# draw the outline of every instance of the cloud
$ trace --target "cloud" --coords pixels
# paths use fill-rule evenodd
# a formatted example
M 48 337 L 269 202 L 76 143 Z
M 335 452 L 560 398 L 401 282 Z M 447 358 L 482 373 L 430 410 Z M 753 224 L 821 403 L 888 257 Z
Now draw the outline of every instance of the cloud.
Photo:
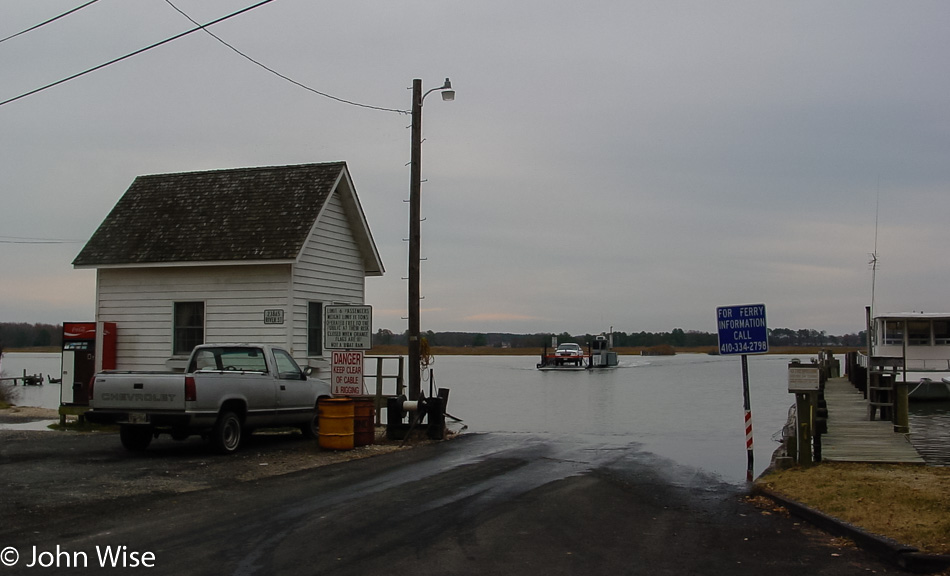
M 268 5 L 216 27 L 215 32 L 262 62 L 320 90 L 368 104 L 407 109 L 412 78 L 431 88 L 450 76 L 458 94 L 454 103 L 430 97 L 423 108 L 423 329 L 513 332 L 598 332 L 611 325 L 622 331 L 713 330 L 717 305 L 765 302 L 772 325 L 849 333 L 863 328 L 863 310 L 870 300 L 870 273 L 866 264 L 879 219 L 878 305 L 894 310 L 944 308 L 950 268 L 940 239 L 950 207 L 950 115 L 945 104 L 950 85 L 941 55 L 950 52 L 950 5 L 942 3 L 818 2 L 743 4 L 608 2 L 483 2 L 463 4 L 412 1 L 397 8 L 356 3 L 322 5 L 290 0 Z M 338 103 L 280 80 L 202 34 L 195 35 L 0 109 L 1 230 L 10 235 L 88 238 L 136 176 L 155 173 L 338 160 L 346 160 L 387 270 L 386 277 L 367 279 L 366 299 L 375 309 L 374 326 L 400 332 L 405 329 L 409 118 Z M 191 27 L 169 7 L 98 3 L 75 16 L 5 43 L 0 58 L 1 99 L 88 67 Z M 84 317 L 93 311 L 94 284 L 69 267 L 72 256 L 32 248 L 0 251 L 0 273 L 24 277 L 54 276 L 76 305 L 63 311 L 63 293 L 35 300 L 20 288 L 3 294 L 17 318 Z M 15 32 L 50 16 L 44 3 L 23 3 L 4 12 L 4 25 Z M 180 6 L 202 22 L 243 7 L 237 0 L 184 1 Z
M 483 313 L 470 315 L 463 318 L 464 321 L 479 322 L 501 322 L 533 320 L 542 320 L 542 318 L 531 316 L 518 314 L 495 312 L 497 313 Z

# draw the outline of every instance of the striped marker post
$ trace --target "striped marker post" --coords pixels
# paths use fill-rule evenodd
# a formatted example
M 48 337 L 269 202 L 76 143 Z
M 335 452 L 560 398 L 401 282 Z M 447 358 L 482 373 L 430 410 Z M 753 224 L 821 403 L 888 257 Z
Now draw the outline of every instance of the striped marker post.
M 753 447 L 752 420 L 749 388 L 748 365 L 748 356 L 744 354 L 741 357 L 741 362 L 743 386 L 743 391 L 745 415 L 746 446 L 747 450 L 747 481 L 752 483 L 753 479 L 754 458 Z
M 745 410 L 745 422 L 746 442 L 746 446 L 747 450 L 752 451 L 753 449 L 752 416 L 750 410 Z

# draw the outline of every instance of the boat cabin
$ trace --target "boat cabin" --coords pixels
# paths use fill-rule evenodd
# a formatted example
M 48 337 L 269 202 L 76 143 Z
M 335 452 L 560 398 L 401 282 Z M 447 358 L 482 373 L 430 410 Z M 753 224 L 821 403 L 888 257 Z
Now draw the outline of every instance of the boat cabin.
M 877 315 L 873 321 L 872 340 L 873 356 L 905 357 L 905 365 L 908 370 L 930 371 L 950 371 L 950 314 L 942 313 L 899 313 Z

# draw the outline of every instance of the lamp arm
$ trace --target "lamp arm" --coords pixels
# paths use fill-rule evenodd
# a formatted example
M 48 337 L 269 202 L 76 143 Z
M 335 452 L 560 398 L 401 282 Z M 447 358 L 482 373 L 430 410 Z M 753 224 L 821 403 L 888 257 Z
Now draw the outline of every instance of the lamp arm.
M 450 90 L 452 89 L 451 83 L 448 77 L 442 86 L 430 89 L 423 94 L 420 99 L 419 104 L 421 106 L 426 96 L 435 91 Z
M 436 88 L 432 88 L 425 92 L 420 100 L 420 101 L 424 100 L 427 95 L 434 91 L 440 90 L 444 89 L 442 87 L 438 87 Z

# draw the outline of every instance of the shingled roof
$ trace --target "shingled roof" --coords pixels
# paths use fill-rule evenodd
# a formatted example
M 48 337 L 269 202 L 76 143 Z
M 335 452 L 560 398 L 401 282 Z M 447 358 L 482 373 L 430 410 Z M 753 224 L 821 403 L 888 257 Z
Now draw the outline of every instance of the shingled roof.
M 73 266 L 94 268 L 132 265 L 198 263 L 252 263 L 262 261 L 293 261 L 303 248 L 325 203 L 335 189 L 342 188 L 344 204 L 350 212 L 350 222 L 356 224 L 353 231 L 367 261 L 367 274 L 382 274 L 382 266 L 350 179 L 345 162 L 233 169 L 186 173 L 138 176 L 73 262 Z

